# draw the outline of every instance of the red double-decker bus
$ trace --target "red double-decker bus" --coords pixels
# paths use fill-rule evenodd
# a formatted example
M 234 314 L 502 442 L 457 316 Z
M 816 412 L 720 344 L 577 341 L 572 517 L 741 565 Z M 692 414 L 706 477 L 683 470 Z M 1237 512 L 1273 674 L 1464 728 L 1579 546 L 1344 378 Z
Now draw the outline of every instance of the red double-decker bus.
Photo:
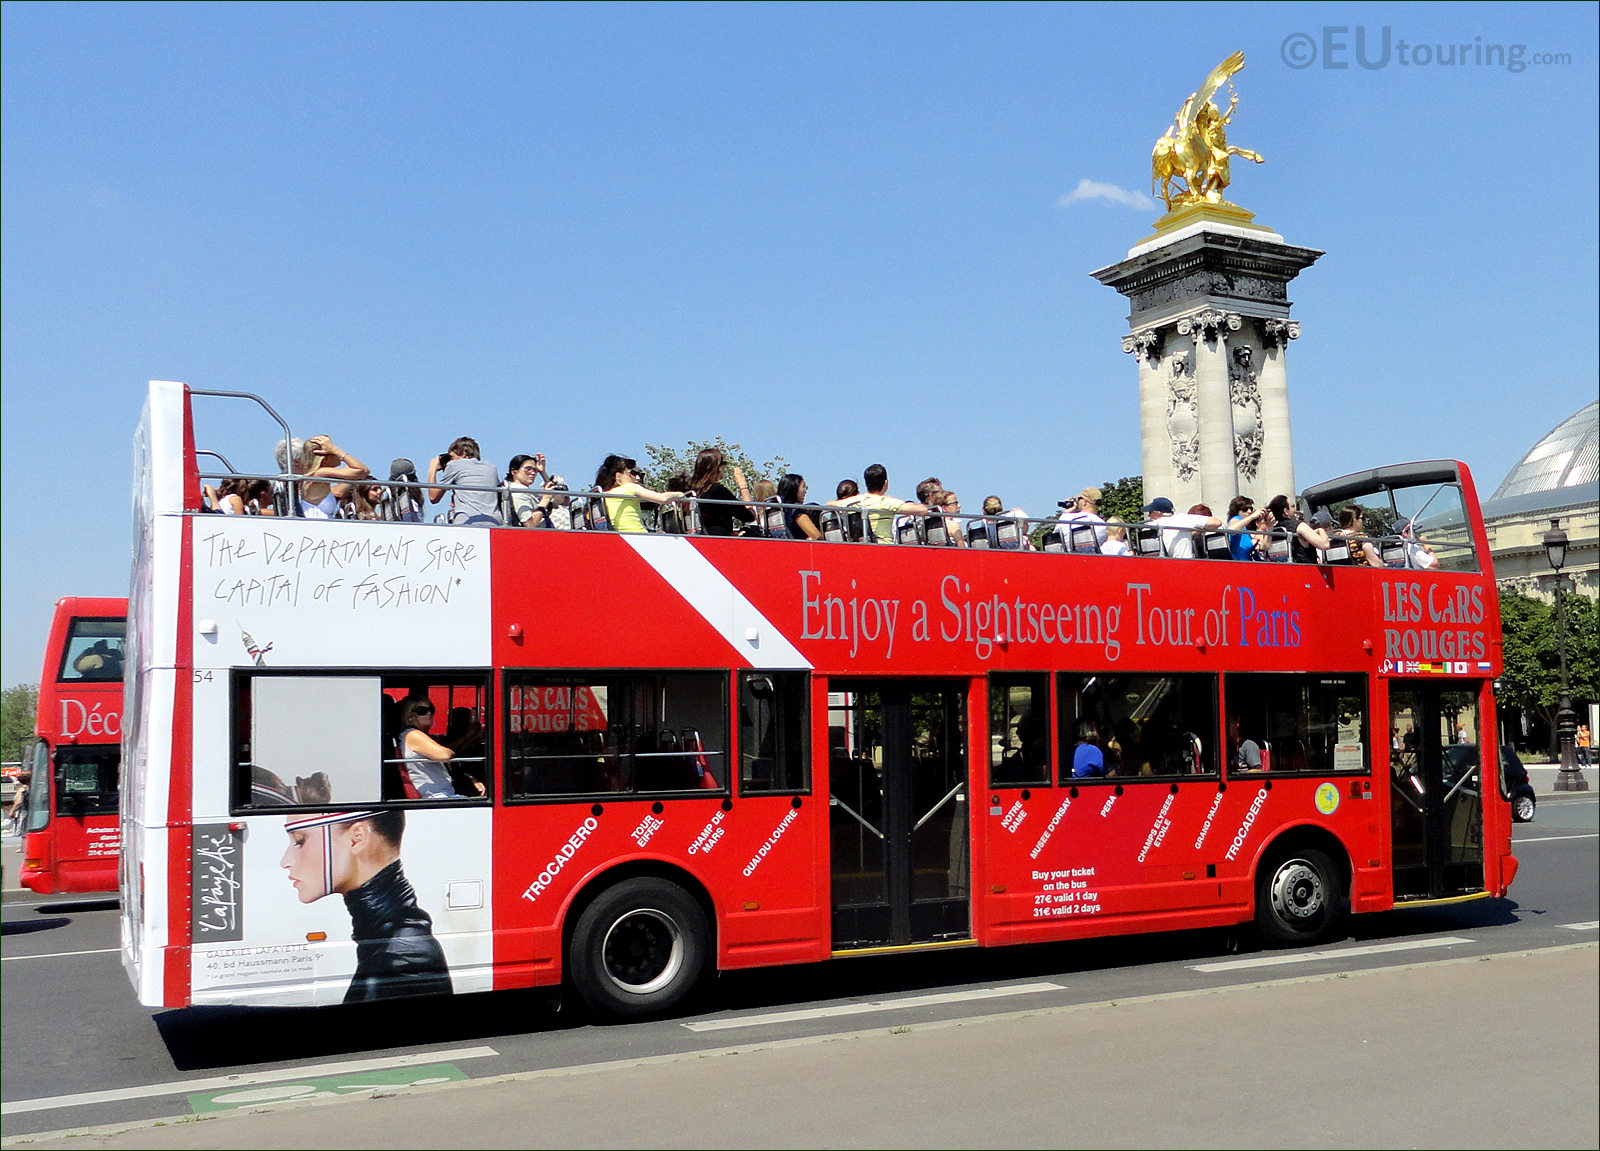
M 1506 798 L 1445 750 L 1469 742 L 1495 763 L 1492 684 L 1501 654 L 1489 552 L 1468 470 L 1449 460 L 1383 468 L 1306 490 L 1311 508 L 1361 507 L 1389 566 L 1120 557 L 1042 551 L 203 515 L 188 388 L 155 383 L 140 436 L 123 887 L 124 962 L 144 1004 L 299 1004 L 568 984 L 601 1013 L 631 1015 L 668 1010 L 709 972 L 916 949 L 987 946 L 1255 922 L 1276 943 L 1312 943 L 1337 930 L 1344 912 L 1503 895 L 1516 872 Z
M 38 893 L 116 891 L 118 884 L 119 820 L 118 816 L 126 599 L 70 597 L 57 601 L 41 673 L 30 784 L 24 821 L 25 844 L 20 883 Z

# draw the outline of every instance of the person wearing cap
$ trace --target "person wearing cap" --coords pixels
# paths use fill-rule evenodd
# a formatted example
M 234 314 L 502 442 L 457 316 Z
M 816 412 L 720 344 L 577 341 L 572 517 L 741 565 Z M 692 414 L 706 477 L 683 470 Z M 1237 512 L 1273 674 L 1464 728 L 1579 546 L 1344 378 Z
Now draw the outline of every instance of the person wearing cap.
M 1406 520 L 1398 529 L 1397 534 L 1406 544 L 1406 567 L 1417 570 L 1427 570 L 1438 566 L 1438 561 L 1432 548 L 1416 533 L 1414 520 Z
M 431 916 L 418 905 L 415 891 L 405 876 L 399 859 L 406 814 L 398 809 L 330 812 L 288 816 L 284 827 L 290 841 L 280 861 L 301 903 L 312 903 L 334 893 L 342 895 L 351 919 L 351 937 L 356 949 L 356 965 L 343 1002 L 352 1003 L 416 995 L 454 993 L 443 949 L 431 931 Z
M 1275 531 L 1287 533 L 1290 547 L 1291 562 L 1316 564 L 1320 561 L 1319 550 L 1327 549 L 1331 542 L 1326 531 L 1311 525 L 1300 518 L 1294 501 L 1287 494 L 1280 494 L 1273 497 L 1268 506 L 1268 526 Z
M 1195 556 L 1193 533 L 1198 530 L 1214 530 L 1223 526 L 1223 521 L 1214 515 L 1190 514 L 1175 514 L 1171 500 L 1165 497 L 1156 497 L 1141 509 L 1147 518 L 1146 523 L 1159 526 L 1162 553 L 1170 558 L 1189 559 Z
M 1097 512 L 1098 504 L 1102 497 L 1101 489 L 1091 486 L 1085 488 L 1073 499 L 1060 502 L 1061 511 L 1058 517 L 1059 524 L 1064 526 L 1057 528 L 1069 550 L 1099 551 L 1107 541 L 1107 532 L 1104 519 Z M 1093 530 L 1093 548 L 1073 548 L 1070 532 L 1073 525 L 1090 525 Z

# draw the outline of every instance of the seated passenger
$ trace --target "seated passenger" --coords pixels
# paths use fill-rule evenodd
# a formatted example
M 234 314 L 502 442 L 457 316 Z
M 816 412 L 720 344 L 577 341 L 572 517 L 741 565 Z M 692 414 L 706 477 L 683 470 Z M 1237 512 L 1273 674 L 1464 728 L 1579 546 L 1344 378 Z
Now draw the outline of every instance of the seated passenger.
M 1100 777 L 1106 775 L 1104 755 L 1098 744 L 1099 736 L 1097 724 L 1093 719 L 1085 718 L 1078 721 L 1076 729 L 1077 742 L 1073 752 L 1071 774 L 1073 778 Z
M 1278 494 L 1269 502 L 1267 523 L 1274 531 L 1287 534 L 1291 562 L 1316 564 L 1319 558 L 1318 549 L 1326 549 L 1330 542 L 1325 531 L 1313 527 L 1300 518 L 1295 502 L 1287 494 Z
M 941 491 L 945 490 L 943 483 L 936 477 L 931 476 L 917 485 L 915 492 L 917 501 L 930 506 L 934 506 L 935 502 L 932 497 Z
M 951 546 L 966 547 L 967 543 L 960 518 L 961 506 L 958 496 L 947 490 L 940 490 L 930 494 L 929 502 L 935 513 L 942 517 L 946 544 Z M 929 543 L 935 542 L 931 537 Z
M 1241 738 L 1241 721 L 1239 715 L 1229 715 L 1228 720 L 1228 761 L 1230 769 L 1237 771 L 1259 771 L 1264 769 L 1263 758 L 1260 746 L 1255 741 Z
M 1194 557 L 1195 553 L 1192 533 L 1196 530 L 1213 529 L 1222 527 L 1222 521 L 1219 517 L 1197 514 L 1175 515 L 1172 502 L 1165 497 L 1156 497 L 1141 509 L 1148 517 L 1146 522 L 1160 527 L 1161 553 L 1171 558 L 1189 559 Z
M 1127 526 L 1118 516 L 1110 516 L 1106 521 L 1107 540 L 1100 547 L 1101 554 L 1107 555 L 1128 556 L 1131 552 L 1127 539 Z
M 1102 494 L 1101 489 L 1091 486 L 1085 488 L 1073 499 L 1062 501 L 1058 504 L 1062 509 L 1058 517 L 1059 524 L 1064 526 L 1062 538 L 1069 551 L 1085 551 L 1102 549 L 1108 537 L 1105 522 L 1097 510 Z M 1087 543 L 1075 544 L 1070 530 L 1075 526 L 1089 526 L 1092 530 L 1092 549 Z
M 819 540 L 822 534 L 816 522 L 815 514 L 811 508 L 803 506 L 784 506 L 783 511 L 784 525 L 789 537 L 794 539 Z M 803 476 L 794 472 L 788 472 L 780 480 L 778 486 L 778 502 L 783 505 L 804 505 L 808 491 L 808 486 Z
M 1235 560 L 1250 561 L 1263 558 L 1260 541 L 1254 530 L 1262 525 L 1268 514 L 1267 508 L 1256 508 L 1252 498 L 1242 494 L 1233 498 L 1229 504 L 1227 525 L 1230 556 Z
M 571 503 L 568 484 L 562 475 L 554 475 L 549 477 L 546 488 L 551 495 L 550 502 L 546 506 L 547 526 L 557 530 L 570 530 L 573 526 Z
M 864 472 L 865 493 L 842 498 L 830 502 L 830 506 L 857 506 L 866 510 L 869 538 L 880 543 L 895 543 L 894 518 L 898 514 L 927 515 L 930 509 L 927 505 L 912 501 L 905 501 L 887 494 L 887 470 L 882 464 L 872 464 Z
M 708 535 L 729 536 L 735 534 L 735 523 L 748 524 L 755 520 L 755 514 L 748 505 L 752 500 L 752 494 L 744 473 L 738 465 L 728 466 L 723 451 L 711 446 L 699 452 L 686 489 L 703 501 L 698 508 L 703 531 Z M 737 496 L 722 480 L 725 470 L 729 473 L 738 492 Z
M 1010 550 L 1032 550 L 1032 543 L 1026 527 L 1028 515 L 1022 508 L 1016 507 L 1006 510 L 1000 496 L 991 494 L 985 498 L 982 507 L 984 519 L 971 521 L 968 526 L 969 538 L 976 525 L 982 525 L 989 547 Z M 1012 521 L 1006 525 L 1005 520 Z
M 402 735 L 400 739 L 402 766 L 420 799 L 444 799 L 460 797 L 448 766 L 455 756 L 453 749 L 427 734 L 434 721 L 435 709 L 431 700 L 425 697 L 407 698 L 401 708 Z M 477 793 L 484 794 L 482 781 L 473 780 Z
M 222 514 L 240 515 L 245 514 L 245 503 L 240 493 L 248 481 L 238 480 L 230 477 L 222 480 L 214 487 L 208 484 L 203 486 L 203 494 L 210 511 Z
M 1406 567 L 1415 570 L 1428 570 L 1438 567 L 1438 561 L 1431 546 L 1416 533 L 1413 520 L 1407 520 L 1399 526 L 1397 534 L 1405 543 Z
M 279 441 L 274 451 L 280 468 L 287 475 L 293 453 L 294 475 L 312 477 L 309 482 L 299 482 L 298 513 L 305 518 L 330 519 L 337 517 L 340 503 L 350 492 L 349 482 L 329 483 L 329 480 L 352 481 L 368 478 L 370 472 L 366 465 L 334 445 L 327 435 L 318 435 L 302 442 Z
M 685 493 L 681 491 L 657 492 L 636 482 L 643 477 L 636 460 L 613 454 L 606 457 L 597 473 L 595 486 L 604 496 L 604 504 L 612 529 L 620 532 L 641 533 L 646 531 L 642 516 L 641 501 L 659 505 L 681 499 Z
M 1349 540 L 1353 561 L 1357 566 L 1384 567 L 1378 548 L 1366 535 L 1362 510 L 1358 505 L 1350 504 L 1340 509 L 1338 535 Z
M 544 527 L 549 525 L 550 508 L 554 500 L 553 494 L 543 491 L 547 484 L 545 457 L 541 454 L 532 455 L 518 454 L 510 460 L 505 482 L 508 499 L 508 521 L 512 526 L 531 527 Z
M 415 465 L 409 458 L 395 458 L 391 463 L 390 480 L 392 485 L 398 485 L 404 482 L 406 486 L 391 486 L 388 490 L 393 514 L 391 518 L 399 522 L 422 522 L 421 492 Z
M 777 502 L 778 485 L 773 480 L 761 479 L 755 482 L 752 489 L 752 503 L 756 506 Z M 745 524 L 741 533 L 748 536 L 764 537 L 768 534 L 764 519 L 753 519 L 752 522 Z
M 239 481 L 240 486 L 235 489 L 244 501 L 245 514 L 255 515 L 276 516 L 278 511 L 273 484 L 267 480 Z
M 464 436 L 456 439 L 445 453 L 429 462 L 429 484 L 462 485 L 463 490 L 450 490 L 451 506 L 448 522 L 456 525 L 489 526 L 501 524 L 503 520 L 500 512 L 499 477 L 495 468 L 481 458 L 479 446 L 473 438 Z M 446 493 L 445 487 L 431 486 L 428 492 L 430 503 L 438 504 Z

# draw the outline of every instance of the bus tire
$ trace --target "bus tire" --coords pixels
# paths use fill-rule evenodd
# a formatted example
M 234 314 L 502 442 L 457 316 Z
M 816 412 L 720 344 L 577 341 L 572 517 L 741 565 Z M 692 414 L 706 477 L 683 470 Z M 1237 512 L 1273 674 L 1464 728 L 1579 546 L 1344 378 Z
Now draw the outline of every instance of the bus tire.
M 600 893 L 580 915 L 572 935 L 568 958 L 570 981 L 581 998 L 596 1013 L 609 1018 L 628 1018 L 664 1013 L 680 1003 L 699 983 L 710 955 L 710 933 L 707 918 L 699 903 L 679 885 L 656 877 L 638 877 L 622 881 Z
M 1301 847 L 1269 855 L 1258 873 L 1256 888 L 1256 921 L 1259 930 L 1270 943 L 1281 946 L 1308 945 L 1325 939 L 1341 919 L 1344 902 L 1342 873 L 1326 853 L 1315 848 Z

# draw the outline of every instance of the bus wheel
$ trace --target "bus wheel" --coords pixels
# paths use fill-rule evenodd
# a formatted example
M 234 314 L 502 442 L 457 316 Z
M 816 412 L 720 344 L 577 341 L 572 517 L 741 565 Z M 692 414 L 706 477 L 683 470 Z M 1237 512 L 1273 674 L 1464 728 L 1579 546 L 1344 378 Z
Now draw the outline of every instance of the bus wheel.
M 1326 937 L 1340 918 L 1344 899 L 1339 870 L 1325 853 L 1313 848 L 1303 848 L 1269 857 L 1257 877 L 1256 920 L 1258 927 L 1269 942 L 1280 945 L 1302 945 L 1316 942 Z
M 572 984 L 590 1009 L 609 1017 L 634 1017 L 666 1012 L 683 1000 L 699 981 L 709 958 L 709 931 L 706 916 L 699 904 L 678 885 L 659 878 L 641 877 L 623 881 L 601 893 L 580 915 L 572 936 L 568 961 Z

